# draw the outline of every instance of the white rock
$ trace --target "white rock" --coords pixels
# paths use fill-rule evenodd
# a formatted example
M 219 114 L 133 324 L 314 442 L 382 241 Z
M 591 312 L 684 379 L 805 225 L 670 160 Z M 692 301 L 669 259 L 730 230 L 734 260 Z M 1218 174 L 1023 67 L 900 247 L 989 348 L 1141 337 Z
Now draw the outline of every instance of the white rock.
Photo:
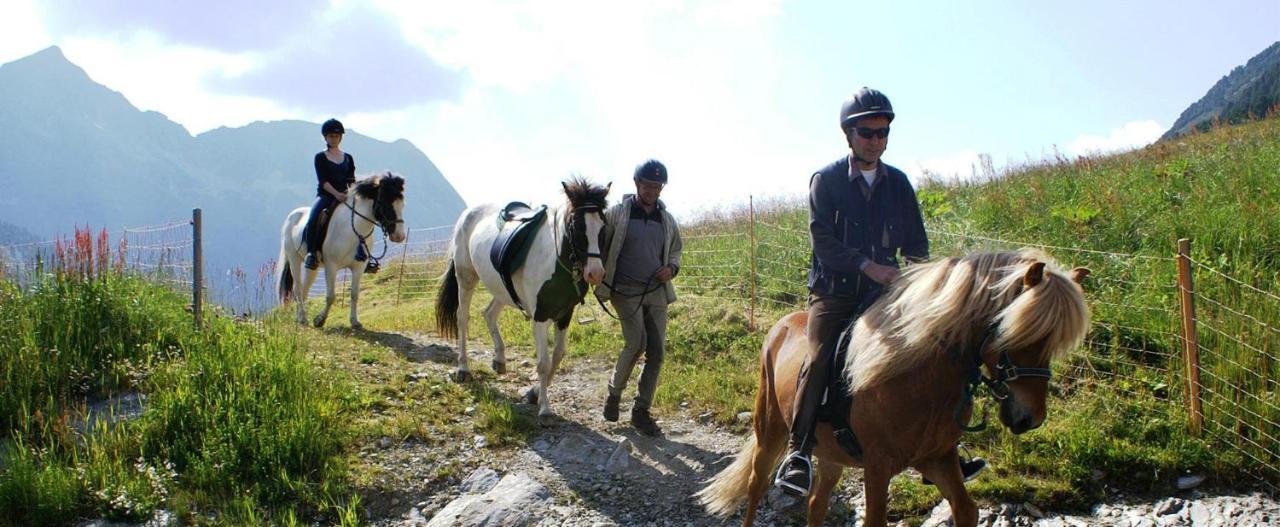
M 465 495 L 453 501 L 431 519 L 427 527 L 439 527 L 461 525 L 476 527 L 524 527 L 532 525 L 540 518 L 540 512 L 551 503 L 550 492 L 542 485 L 525 474 L 509 474 L 483 495 L 472 494 Z
M 488 467 L 482 467 L 473 471 L 460 485 L 459 490 L 462 494 L 483 494 L 489 491 L 499 482 L 500 478 L 499 473 Z
M 1190 475 L 1179 477 L 1177 481 L 1177 488 L 1181 490 L 1188 490 L 1196 487 L 1205 481 L 1205 477 L 1200 475 Z
M 1199 502 L 1193 502 L 1190 507 L 1190 520 L 1193 525 L 1208 525 L 1213 518 L 1211 513 L 1206 506 Z
M 625 472 L 630 466 L 631 454 L 631 443 L 629 439 L 624 438 L 618 444 L 610 455 L 605 465 L 605 469 L 612 474 L 620 474 Z

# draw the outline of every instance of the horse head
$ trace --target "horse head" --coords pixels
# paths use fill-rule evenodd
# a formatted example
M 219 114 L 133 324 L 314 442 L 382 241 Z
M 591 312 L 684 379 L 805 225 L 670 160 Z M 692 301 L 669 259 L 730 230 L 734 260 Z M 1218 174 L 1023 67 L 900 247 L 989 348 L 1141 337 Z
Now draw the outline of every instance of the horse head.
M 1039 427 L 1046 418 L 1046 396 L 1052 361 L 1079 345 L 1088 330 L 1089 312 L 1080 283 L 1091 272 L 1086 268 L 1075 268 L 1068 276 L 1056 270 L 1047 269 L 1044 261 L 1033 261 L 1020 273 L 1015 272 L 1007 282 L 1013 286 L 1013 300 L 1001 310 L 991 325 L 979 351 L 981 361 L 989 375 L 984 381 L 1000 403 L 999 419 L 1014 433 L 1020 434 Z
M 404 195 L 405 180 L 391 171 L 371 177 L 357 185 L 357 193 L 360 197 L 373 201 L 373 211 L 374 219 L 392 242 L 400 243 L 406 239 L 407 233 L 403 219 Z
M 568 201 L 568 206 L 565 216 L 565 228 L 572 255 L 572 266 L 582 271 L 582 275 L 588 283 L 594 286 L 600 284 L 604 277 L 602 233 L 606 222 L 605 211 L 608 205 L 607 196 L 612 184 L 602 186 L 596 185 L 580 177 L 575 177 L 566 182 L 561 182 Z

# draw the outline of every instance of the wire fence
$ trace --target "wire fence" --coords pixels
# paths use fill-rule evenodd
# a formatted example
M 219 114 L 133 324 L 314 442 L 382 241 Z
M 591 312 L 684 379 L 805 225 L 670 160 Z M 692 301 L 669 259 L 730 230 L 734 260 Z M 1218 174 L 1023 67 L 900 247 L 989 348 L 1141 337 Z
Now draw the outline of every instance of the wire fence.
M 1190 423 L 1257 466 L 1253 475 L 1274 492 L 1280 475 L 1280 289 L 1263 272 L 1247 278 L 1186 256 L 1181 263 L 1189 269 L 1186 283 L 1179 284 L 1179 257 L 1130 254 L 1002 239 L 930 228 L 931 252 L 935 258 L 978 251 L 1039 247 L 1063 262 L 1092 269 L 1086 288 L 1094 323 L 1081 349 L 1058 366 L 1062 381 L 1054 384 L 1065 394 L 1105 390 L 1186 410 Z M 741 316 L 756 331 L 767 331 L 769 323 L 786 312 L 805 309 L 808 292 L 806 286 L 810 252 L 807 218 L 781 206 L 757 212 L 753 206 L 747 215 L 709 219 L 682 227 L 683 258 L 677 284 L 680 297 L 711 301 Z M 177 288 L 191 290 L 193 278 L 191 221 L 122 229 L 109 263 Z M 452 224 L 409 230 L 407 242 L 388 246 L 385 239 L 376 240 L 372 251 L 392 273 L 396 303 L 435 296 L 446 262 Z M 70 251 L 84 251 L 86 244 L 97 249 L 97 259 L 108 253 L 105 231 L 95 240 L 78 230 L 76 238 L 0 246 L 0 274 L 12 283 L 28 284 L 68 261 Z M 274 261 L 259 268 L 256 295 L 274 295 Z M 344 271 L 337 279 L 340 302 L 349 292 L 349 275 Z M 314 284 L 309 294 L 324 296 L 324 279 Z
M 104 229 L 95 234 L 87 228 L 77 228 L 72 236 L 19 244 L 0 245 L 0 277 L 23 288 L 31 287 L 44 277 L 59 272 L 101 272 L 109 270 L 132 273 L 184 292 L 191 291 L 193 280 L 193 233 L 191 222 L 183 220 L 138 227 L 127 227 L 112 234 Z

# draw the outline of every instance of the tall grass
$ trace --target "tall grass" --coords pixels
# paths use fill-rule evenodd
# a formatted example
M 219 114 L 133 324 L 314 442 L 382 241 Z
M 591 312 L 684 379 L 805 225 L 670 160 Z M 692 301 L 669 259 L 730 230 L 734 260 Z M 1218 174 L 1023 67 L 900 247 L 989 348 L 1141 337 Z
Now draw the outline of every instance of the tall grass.
M 64 525 L 84 516 L 140 522 L 160 507 L 176 511 L 187 520 L 214 517 L 233 521 L 248 509 L 265 521 L 283 522 L 292 508 L 307 511 L 332 510 L 345 494 L 343 448 L 350 434 L 340 397 L 341 382 L 318 372 L 291 333 L 214 317 L 203 332 L 195 331 L 182 295 L 124 273 L 106 249 L 105 234 L 95 242 L 87 231 L 78 231 L 74 243 L 67 245 L 28 289 L 0 281 L 0 397 L 0 525 Z M 125 392 L 141 392 L 148 406 L 139 419 L 113 423 L 99 415 L 87 420 L 92 403 Z

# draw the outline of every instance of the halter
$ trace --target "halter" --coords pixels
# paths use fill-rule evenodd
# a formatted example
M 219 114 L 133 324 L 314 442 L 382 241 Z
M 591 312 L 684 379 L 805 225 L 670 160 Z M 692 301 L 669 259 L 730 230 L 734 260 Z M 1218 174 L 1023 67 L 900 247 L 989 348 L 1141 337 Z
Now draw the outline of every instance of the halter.
M 576 292 L 583 298 L 586 292 L 579 288 L 579 281 L 588 259 L 592 257 L 603 258 L 599 252 L 592 252 L 588 249 L 583 258 L 572 238 L 577 221 L 578 212 L 586 213 L 591 212 L 599 213 L 602 209 L 599 205 L 587 204 L 579 207 L 575 206 L 564 222 L 561 238 L 567 241 L 570 262 L 566 266 L 563 256 L 564 251 L 557 247 L 556 256 L 556 261 L 558 265 L 571 275 Z
M 1009 383 L 1024 377 L 1044 378 L 1048 382 L 1053 377 L 1049 368 L 1034 368 L 1017 366 L 1008 355 L 1008 350 L 1001 348 L 997 350 L 999 354 L 996 361 L 994 378 L 982 374 L 984 352 L 993 336 L 998 333 L 998 322 L 992 321 L 973 355 L 969 378 L 963 386 L 961 400 L 954 413 L 955 421 L 962 431 L 975 432 L 984 430 L 987 425 L 987 411 L 984 407 L 981 421 L 976 425 L 970 425 L 961 417 L 963 409 L 972 405 L 978 386 L 984 385 L 996 400 L 1002 401 L 1008 398 L 1010 394 Z M 1015 297 L 1022 292 L 1020 287 Z

